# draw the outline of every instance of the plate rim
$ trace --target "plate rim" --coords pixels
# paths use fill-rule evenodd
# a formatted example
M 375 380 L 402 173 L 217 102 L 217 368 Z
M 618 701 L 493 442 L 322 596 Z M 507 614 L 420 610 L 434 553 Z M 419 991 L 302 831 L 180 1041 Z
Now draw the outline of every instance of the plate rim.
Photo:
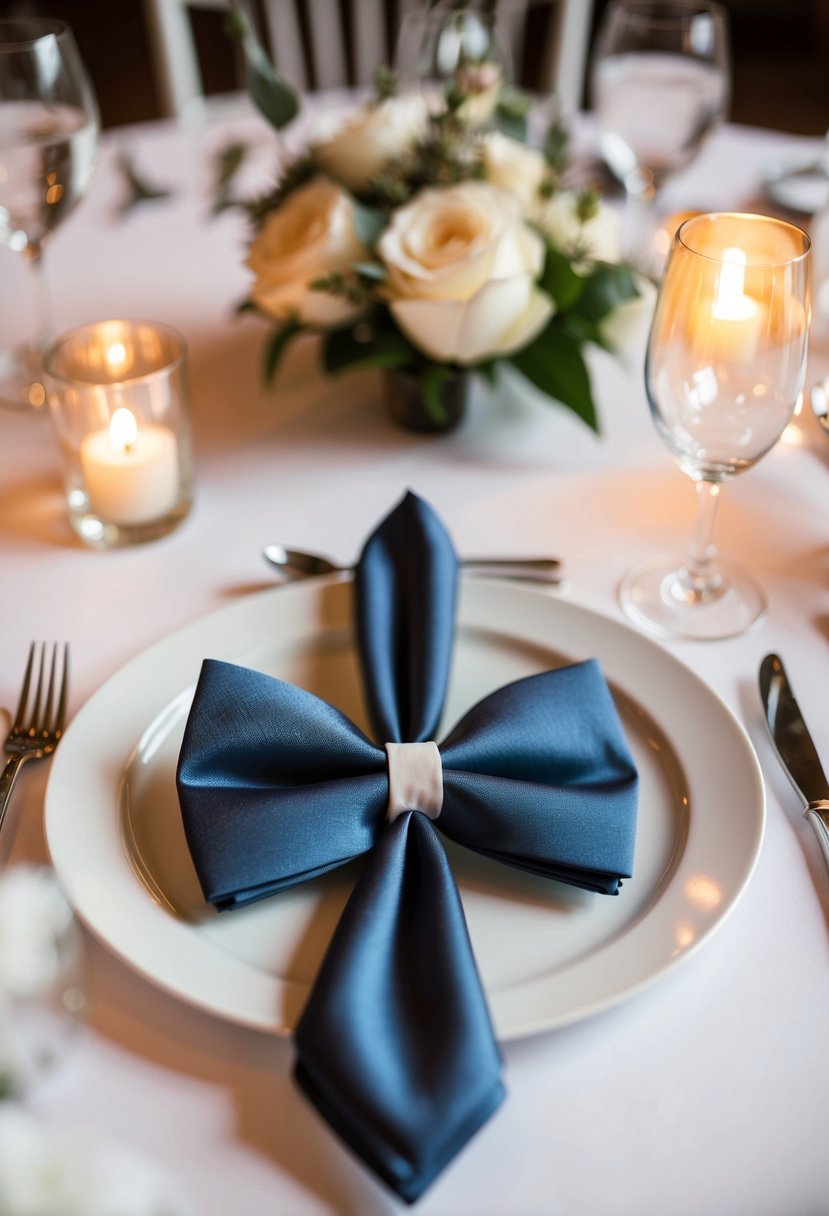
M 205 614 L 160 638 L 122 665 L 93 693 L 71 722 L 53 760 L 46 791 L 44 821 L 47 844 L 54 867 L 75 910 L 94 935 L 134 971 L 177 998 L 217 1017 L 255 1029 L 287 1036 L 292 1031 L 275 1015 L 280 1003 L 275 998 L 267 1002 L 267 991 L 306 990 L 299 983 L 270 975 L 262 978 L 262 1009 L 239 1009 L 225 998 L 194 990 L 191 982 L 170 979 L 148 963 L 139 941 L 116 922 L 103 923 L 95 882 L 84 887 L 85 867 L 67 848 L 69 813 L 61 810 L 62 783 L 84 745 L 87 726 L 127 684 L 140 677 L 142 670 L 189 644 L 191 649 L 203 632 L 233 633 L 232 623 L 267 613 L 272 602 L 309 598 L 321 602 L 329 588 L 350 586 L 350 580 L 334 576 L 285 586 L 278 585 Z M 735 908 L 754 872 L 762 845 L 766 825 L 765 788 L 758 760 L 747 731 L 726 702 L 694 670 L 653 639 L 623 621 L 543 589 L 463 575 L 458 623 L 465 623 L 465 607 L 481 597 L 550 605 L 550 636 L 542 644 L 559 653 L 568 654 L 566 633 L 556 642 L 556 626 L 574 620 L 589 631 L 609 631 L 611 640 L 623 638 L 635 650 L 657 658 L 659 663 L 718 709 L 741 753 L 746 775 L 753 777 L 753 828 L 737 881 L 692 940 L 637 978 L 556 1014 L 505 1018 L 497 992 L 488 995 L 499 1040 L 504 1041 L 529 1036 L 588 1017 L 616 1004 L 656 981 L 707 941 Z M 125 754 L 120 751 L 108 845 L 116 834 L 123 864 L 135 884 L 139 884 L 120 838 L 120 788 L 128 763 L 148 725 L 156 719 L 150 717 L 135 730 Z M 150 902 L 144 889 L 148 929 L 161 913 L 170 939 L 181 937 L 183 949 L 192 929 Z M 98 778 L 98 795 L 112 791 L 112 765 L 93 769 L 89 779 Z M 170 695 L 161 694 L 159 712 L 196 681 L 197 670 Z M 642 704 L 642 695 L 606 671 L 609 681 L 617 683 L 633 702 Z M 222 953 L 229 972 L 248 973 L 251 966 Z M 652 904 L 616 940 L 623 940 L 652 915 Z M 526 638 L 519 629 L 506 625 L 497 632 L 539 644 L 539 636 Z M 133 720 L 140 711 L 131 707 L 123 712 Z M 78 788 L 72 784 L 72 798 L 79 800 Z M 549 977 L 539 985 L 561 983 Z M 234 987 L 224 979 L 225 991 Z M 614 948 L 612 940 L 602 950 Z

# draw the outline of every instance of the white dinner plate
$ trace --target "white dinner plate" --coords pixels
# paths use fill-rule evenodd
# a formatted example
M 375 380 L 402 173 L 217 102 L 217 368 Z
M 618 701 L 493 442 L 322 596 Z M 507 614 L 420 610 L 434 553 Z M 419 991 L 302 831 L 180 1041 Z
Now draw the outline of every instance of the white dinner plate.
M 659 976 L 703 942 L 734 905 L 754 868 L 764 830 L 764 789 L 756 757 L 743 729 L 720 699 L 685 666 L 654 642 L 624 625 L 542 591 L 467 577 L 462 584 L 454 662 L 442 733 L 476 700 L 511 679 L 596 655 L 610 681 L 640 774 L 641 791 L 634 875 L 615 898 L 594 894 L 536 877 L 447 843 L 498 1036 L 507 1040 L 570 1022 L 618 1001 Z M 205 904 L 185 845 L 174 780 L 182 733 L 202 658 L 219 658 L 277 675 L 325 697 L 367 729 L 351 632 L 351 582 L 330 580 L 282 587 L 245 598 L 159 641 L 113 676 L 78 713 L 53 759 L 46 801 L 46 832 L 55 867 L 77 912 L 102 940 L 152 982 L 216 1015 L 272 1032 L 289 1033 L 296 1022 L 360 862 L 246 908 L 217 914 Z

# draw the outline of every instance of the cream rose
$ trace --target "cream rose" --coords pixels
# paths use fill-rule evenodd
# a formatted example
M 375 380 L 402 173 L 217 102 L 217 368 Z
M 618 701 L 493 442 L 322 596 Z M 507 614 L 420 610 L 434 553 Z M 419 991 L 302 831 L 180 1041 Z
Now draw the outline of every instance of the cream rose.
M 656 300 L 656 286 L 642 276 L 636 275 L 636 284 L 639 295 L 622 303 L 599 323 L 604 341 L 631 367 L 638 365 L 644 354 Z
M 355 306 L 343 298 L 310 287 L 313 282 L 335 271 L 348 271 L 353 264 L 369 257 L 354 228 L 352 202 L 340 187 L 323 176 L 292 192 L 283 204 L 269 215 L 250 249 L 247 264 L 257 277 L 250 296 L 261 310 L 279 320 L 296 320 L 305 324 L 327 328 L 344 323 L 357 313 Z
M 389 99 L 378 104 L 363 106 L 345 118 L 324 119 L 312 141 L 315 159 L 322 169 L 353 191 L 363 190 L 388 162 L 405 154 L 425 128 L 427 117 L 425 102 L 419 95 Z
M 583 250 L 587 259 L 594 261 L 617 262 L 621 258 L 620 239 L 620 223 L 616 214 L 600 203 L 595 216 L 585 221 L 580 218 L 578 212 L 578 192 L 570 190 L 559 190 L 548 200 L 539 202 L 532 212 L 533 221 L 558 249 L 568 254 L 575 248 Z
M 486 136 L 483 146 L 484 175 L 487 181 L 494 185 L 510 191 L 519 197 L 527 212 L 539 201 L 539 190 L 546 174 L 546 160 L 540 152 L 498 132 L 491 132 Z
M 434 360 L 468 365 L 520 349 L 539 333 L 553 312 L 552 300 L 535 285 L 545 260 L 543 239 L 524 222 L 519 198 L 486 183 L 471 182 L 449 188 L 424 190 L 394 214 L 377 247 L 388 272 L 387 293 L 395 321 L 415 345 Z

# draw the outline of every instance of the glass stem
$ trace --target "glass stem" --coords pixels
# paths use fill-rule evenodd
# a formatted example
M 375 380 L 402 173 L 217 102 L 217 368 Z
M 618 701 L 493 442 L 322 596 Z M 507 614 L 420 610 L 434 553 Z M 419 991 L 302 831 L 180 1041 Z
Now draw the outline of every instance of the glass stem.
M 39 359 L 52 333 L 51 309 L 46 286 L 43 259 L 44 246 L 41 241 L 29 241 L 24 250 L 29 269 L 31 322 L 29 346 L 32 355 Z
M 721 484 L 704 479 L 696 482 L 697 510 L 694 530 L 686 561 L 678 573 L 679 582 L 687 602 L 706 602 L 718 597 L 723 591 L 723 577 L 716 564 L 717 552 L 713 537 Z
M 659 273 L 656 263 L 655 235 L 656 231 L 656 202 L 657 192 L 652 173 L 637 171 L 626 183 L 626 204 L 625 208 L 623 242 L 627 259 L 644 275 L 654 281 L 658 281 Z

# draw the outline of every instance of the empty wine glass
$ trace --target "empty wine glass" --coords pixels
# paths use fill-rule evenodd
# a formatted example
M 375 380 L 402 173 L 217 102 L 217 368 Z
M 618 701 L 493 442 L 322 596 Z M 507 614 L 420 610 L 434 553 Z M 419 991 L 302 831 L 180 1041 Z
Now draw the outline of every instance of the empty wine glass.
M 646 390 L 656 428 L 680 469 L 697 484 L 697 523 L 688 555 L 652 559 L 629 573 L 619 589 L 622 606 L 630 618 L 663 634 L 705 639 L 723 638 L 742 632 L 765 612 L 766 602 L 761 588 L 739 567 L 718 559 L 712 537 L 720 488 L 731 477 L 753 466 L 777 441 L 791 417 L 803 390 L 810 319 L 810 240 L 797 226 L 764 216 L 722 213 L 701 215 L 686 221 L 676 233 L 659 290 L 646 358 Z
M 625 243 L 626 256 L 649 277 L 658 278 L 654 240 L 657 193 L 668 176 L 687 166 L 699 151 L 705 138 L 725 116 L 730 85 L 727 19 L 724 10 L 711 0 L 676 0 L 667 4 L 642 0 L 613 0 L 606 10 L 596 43 L 592 67 L 591 90 L 598 123 L 600 152 L 611 171 L 625 188 L 627 201 Z
M 96 100 L 69 28 L 58 20 L 34 18 L 0 21 L 0 243 L 23 255 L 29 267 L 32 313 L 28 343 L 0 353 L 0 399 L 5 404 L 40 408 L 46 401 L 41 375 L 41 356 L 51 330 L 43 277 L 43 251 L 48 238 L 87 190 L 94 167 L 100 123 Z
M 396 50 L 395 66 L 404 87 L 419 86 L 432 113 L 441 113 L 446 105 L 457 106 L 458 115 L 472 126 L 486 126 L 493 117 L 501 89 L 511 78 L 510 58 L 496 12 L 485 6 L 480 7 L 438 3 L 431 7 L 416 9 L 408 14 L 402 22 Z

